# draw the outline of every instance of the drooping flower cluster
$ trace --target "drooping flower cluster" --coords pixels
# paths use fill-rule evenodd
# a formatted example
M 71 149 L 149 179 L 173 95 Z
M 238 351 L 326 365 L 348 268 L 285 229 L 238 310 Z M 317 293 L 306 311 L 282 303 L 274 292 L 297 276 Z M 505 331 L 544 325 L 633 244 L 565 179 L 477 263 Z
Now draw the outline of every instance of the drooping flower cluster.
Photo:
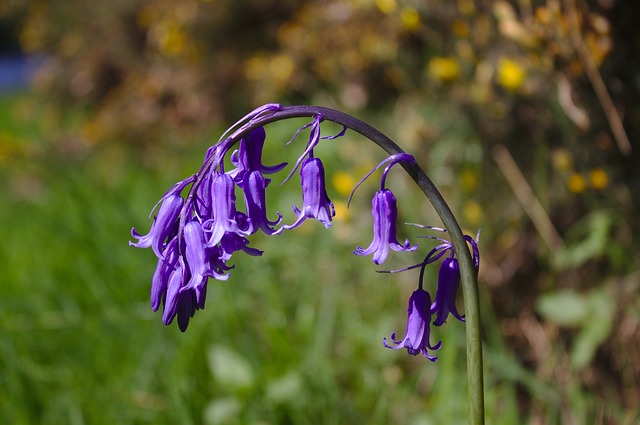
M 264 127 L 268 123 L 293 116 L 284 112 L 292 110 L 277 104 L 267 104 L 251 112 L 226 131 L 218 142 L 207 150 L 202 166 L 197 173 L 175 184 L 165 193 L 156 206 L 157 212 L 149 232 L 144 236 L 132 229 L 131 234 L 136 241 L 129 245 L 140 248 L 151 248 L 158 260 L 151 287 L 151 306 L 154 311 L 163 308 L 162 320 L 168 326 L 176 317 L 180 330 L 185 331 L 194 312 L 205 307 L 208 279 L 226 281 L 233 266 L 228 263 L 234 254 L 241 251 L 251 256 L 261 256 L 262 251 L 249 246 L 249 237 L 260 231 L 267 235 L 275 235 L 296 228 L 309 219 L 315 219 L 328 228 L 335 214 L 334 205 L 327 194 L 324 164 L 313 152 L 321 139 L 335 139 L 344 135 L 349 125 L 342 121 L 343 131 L 334 135 L 321 137 L 321 124 L 325 118 L 318 110 L 298 116 L 309 116 L 312 120 L 297 131 L 287 145 L 294 141 L 303 130 L 309 129 L 309 137 L 303 152 L 294 163 L 284 181 L 288 181 L 299 171 L 302 194 L 301 206 L 292 206 L 296 219 L 290 224 L 283 224 L 283 215 L 277 212 L 273 214 L 267 211 L 266 190 L 273 175 L 283 170 L 288 163 L 267 166 L 261 161 L 266 134 Z M 441 343 L 430 344 L 431 316 L 435 315 L 434 325 L 442 326 L 450 314 L 462 322 L 465 318 L 458 313 L 455 302 L 460 280 L 460 272 L 453 245 L 446 239 L 424 236 L 441 242 L 420 263 L 397 271 L 420 268 L 419 288 L 409 298 L 407 329 L 402 339 L 391 338 L 393 345 L 385 338 L 382 343 L 389 348 L 406 348 L 410 355 L 422 354 L 434 362 L 437 358 L 428 352 L 440 349 Z M 397 199 L 386 185 L 386 176 L 395 164 L 415 165 L 415 159 L 407 153 L 397 153 L 383 160 L 360 180 L 351 193 L 349 202 L 358 187 L 377 170 L 384 166 L 379 190 L 374 194 L 372 201 L 373 239 L 367 248 L 358 247 L 352 252 L 359 256 L 371 256 L 376 266 L 384 263 L 390 251 L 414 251 L 418 248 L 406 239 L 401 244 L 397 237 Z M 425 267 L 447 255 L 440 268 L 435 299 L 422 287 Z M 466 235 L 465 240 L 471 245 L 476 269 L 479 263 L 477 241 Z M 237 194 L 241 195 L 244 207 L 237 205 Z M 359 125 L 357 121 L 351 117 L 344 120 Z
M 311 122 L 297 130 L 289 144 L 304 130 L 309 128 L 309 138 L 302 155 L 298 158 L 284 182 L 288 182 L 299 169 L 302 192 L 302 207 L 292 206 L 297 219 L 292 224 L 283 224 L 283 215 L 277 212 L 272 219 L 267 210 L 266 189 L 270 182 L 270 176 L 284 169 L 287 163 L 270 166 L 262 164 L 262 153 L 266 135 L 262 122 L 280 109 L 280 105 L 269 104 L 255 110 L 230 128 L 219 142 L 208 149 L 199 172 L 173 185 L 158 202 L 156 216 L 148 234 L 142 236 L 133 229 L 131 233 L 135 241 L 129 245 L 140 248 L 151 248 L 159 260 L 152 280 L 151 305 L 155 312 L 163 305 L 163 322 L 168 325 L 177 317 L 178 326 L 183 332 L 197 310 L 204 308 L 208 279 L 227 280 L 232 267 L 229 262 L 235 253 L 241 251 L 251 256 L 261 256 L 262 251 L 249 246 L 249 237 L 259 231 L 269 235 L 276 235 L 299 226 L 308 219 L 315 219 L 328 228 L 335 214 L 334 206 L 326 191 L 324 166 L 320 158 L 314 156 L 314 149 L 321 139 L 335 139 L 345 134 L 346 127 L 337 135 L 321 136 L 320 128 L 323 118 L 321 114 L 314 115 Z M 380 265 L 385 259 L 389 248 L 396 250 L 414 250 L 407 240 L 403 246 L 396 241 L 395 230 L 397 214 L 394 195 L 383 185 L 388 168 L 383 175 L 382 189 L 373 199 L 374 240 L 368 250 L 356 249 L 358 255 L 374 254 L 374 262 Z M 236 193 L 241 193 L 245 208 L 237 206 Z M 405 154 L 398 160 L 414 160 L 410 155 Z M 230 152 L 237 142 L 239 148 Z

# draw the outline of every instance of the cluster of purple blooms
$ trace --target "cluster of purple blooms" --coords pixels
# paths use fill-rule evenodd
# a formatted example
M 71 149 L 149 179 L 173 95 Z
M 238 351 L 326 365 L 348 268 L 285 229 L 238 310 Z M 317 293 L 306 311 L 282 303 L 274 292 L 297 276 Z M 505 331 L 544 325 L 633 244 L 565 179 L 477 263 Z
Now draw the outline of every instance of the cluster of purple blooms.
M 292 206 L 297 219 L 292 224 L 282 224 L 283 216 L 276 212 L 272 219 L 267 211 L 265 191 L 270 182 L 269 176 L 285 169 L 287 163 L 270 166 L 262 164 L 262 153 L 266 135 L 263 125 L 281 106 L 276 104 L 268 104 L 253 111 L 229 129 L 216 144 L 207 150 L 202 167 L 197 173 L 173 185 L 156 204 L 157 212 L 148 235 L 140 235 L 132 228 L 132 235 L 137 241 L 129 245 L 140 248 L 151 248 L 159 260 L 152 280 L 151 305 L 154 312 L 163 307 L 162 321 L 168 325 L 176 318 L 180 331 L 185 331 L 195 312 L 205 306 L 208 279 L 227 280 L 232 266 L 227 264 L 235 252 L 242 251 L 251 256 L 262 256 L 262 251 L 249 246 L 249 236 L 259 231 L 269 235 L 276 235 L 299 226 L 307 219 L 316 219 L 328 228 L 335 214 L 334 206 L 326 192 L 324 167 L 321 160 L 314 156 L 314 149 L 322 139 L 335 139 L 345 134 L 347 126 L 337 135 L 321 136 L 322 115 L 318 114 L 296 132 L 289 143 L 298 137 L 301 131 L 309 128 L 309 139 L 302 155 L 298 158 L 284 182 L 290 180 L 298 169 L 302 191 L 302 206 Z M 384 338 L 384 346 L 396 349 L 405 347 L 412 356 L 421 353 L 430 360 L 437 359 L 427 351 L 440 349 L 441 342 L 432 346 L 429 339 L 431 316 L 435 314 L 434 326 L 442 325 L 450 313 L 458 320 L 465 321 L 456 308 L 455 301 L 460 281 L 460 272 L 452 244 L 444 239 L 425 236 L 441 242 L 420 263 L 398 271 L 421 267 L 419 287 L 410 297 L 407 328 L 403 339 L 397 341 L 392 334 L 393 346 Z M 389 251 L 415 251 L 417 247 L 408 241 L 398 242 L 396 234 L 397 209 L 395 196 L 385 185 L 385 179 L 392 166 L 400 162 L 416 162 L 411 155 L 403 153 L 388 157 L 367 174 L 356 186 L 353 191 L 376 170 L 384 165 L 380 188 L 372 199 L 373 240 L 367 248 L 357 247 L 353 254 L 364 256 L 372 255 L 372 261 L 379 266 L 385 261 Z M 421 287 L 425 267 L 447 254 L 440 269 L 435 300 Z M 467 240 L 471 246 L 476 267 L 479 262 L 477 241 L 467 236 Z M 235 192 L 241 192 L 244 200 L 244 209 L 237 209 Z M 238 149 L 230 151 L 237 142 Z

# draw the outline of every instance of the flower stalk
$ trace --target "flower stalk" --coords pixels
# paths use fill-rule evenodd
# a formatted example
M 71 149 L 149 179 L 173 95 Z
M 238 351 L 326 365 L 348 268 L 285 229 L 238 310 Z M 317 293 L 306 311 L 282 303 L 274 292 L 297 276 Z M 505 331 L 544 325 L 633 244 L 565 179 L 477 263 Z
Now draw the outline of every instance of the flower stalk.
M 431 345 L 428 337 L 431 314 L 439 308 L 436 326 L 443 324 L 449 312 L 461 320 L 455 308 L 455 293 L 459 273 L 465 308 L 469 418 L 471 425 L 484 425 L 484 401 L 483 368 L 477 271 L 479 259 L 476 241 L 464 235 L 452 212 L 435 186 L 414 159 L 384 134 L 368 124 L 347 114 L 329 108 L 313 106 L 287 106 L 268 104 L 253 111 L 229 129 L 216 144 L 207 151 L 203 165 L 196 174 L 174 185 L 161 199 L 158 214 L 148 235 L 132 234 L 138 241 L 130 245 L 142 248 L 152 247 L 159 260 L 152 287 L 151 300 L 153 310 L 164 304 L 163 320 L 167 325 L 176 317 L 180 328 L 183 332 L 197 309 L 204 308 L 208 277 L 226 281 L 230 268 L 226 263 L 234 252 L 242 250 L 250 255 L 262 255 L 261 251 L 248 247 L 248 236 L 260 230 L 271 236 L 295 228 L 307 219 L 316 219 L 329 228 L 334 211 L 324 187 L 324 171 L 321 160 L 313 155 L 313 149 L 321 139 L 332 139 L 342 136 L 347 129 L 353 130 L 378 145 L 390 155 L 364 178 L 383 165 L 387 165 L 383 173 L 380 190 L 373 201 L 374 239 L 369 248 L 353 251 L 358 255 L 372 255 L 376 265 L 384 262 L 389 248 L 395 251 L 410 251 L 416 249 L 406 241 L 403 245 L 397 241 L 395 233 L 396 210 L 395 197 L 385 186 L 386 175 L 394 164 L 400 163 L 428 199 L 441 219 L 452 242 L 434 250 L 451 251 L 450 261 L 456 266 L 443 275 L 442 282 L 450 284 L 451 295 L 446 295 L 449 304 L 442 306 L 442 297 L 432 305 L 429 295 L 421 286 L 425 266 L 440 258 L 442 254 L 430 258 L 430 253 L 421 265 L 420 286 L 410 299 L 407 332 L 402 340 L 391 339 L 396 347 L 384 342 L 388 348 L 407 348 L 410 355 L 421 353 L 430 360 L 436 361 L 426 350 L 438 350 L 441 344 Z M 271 122 L 300 117 L 311 117 L 313 122 L 299 129 L 311 128 L 309 141 L 302 155 L 298 158 L 285 182 L 299 169 L 303 193 L 302 208 L 293 207 L 298 220 L 275 230 L 282 219 L 281 215 L 274 221 L 267 220 L 264 189 L 270 180 L 262 175 L 276 173 L 286 165 L 263 166 L 260 158 L 265 137 L 263 127 Z M 343 131 L 336 136 L 320 137 L 321 121 L 329 121 L 343 126 Z M 236 210 L 234 184 L 245 193 L 246 213 Z M 224 157 L 237 142 L 241 148 L 230 156 L 235 170 L 224 172 Z M 190 184 L 189 192 L 184 202 L 178 194 Z
M 468 390 L 469 418 L 470 424 L 475 425 L 484 424 L 484 377 L 479 298 L 476 269 L 462 231 L 452 211 L 438 190 L 430 179 L 417 163 L 411 163 L 401 162 L 402 166 L 422 191 L 432 205 L 448 231 L 460 264 L 461 284 L 464 302 L 466 325 L 467 372 Z M 315 116 L 320 113 L 324 119 L 344 126 L 359 133 L 376 144 L 391 155 L 405 153 L 399 146 L 385 135 L 370 125 L 349 115 L 329 108 L 312 106 L 283 106 L 282 109 L 265 118 L 266 121 L 271 122 L 287 118 Z

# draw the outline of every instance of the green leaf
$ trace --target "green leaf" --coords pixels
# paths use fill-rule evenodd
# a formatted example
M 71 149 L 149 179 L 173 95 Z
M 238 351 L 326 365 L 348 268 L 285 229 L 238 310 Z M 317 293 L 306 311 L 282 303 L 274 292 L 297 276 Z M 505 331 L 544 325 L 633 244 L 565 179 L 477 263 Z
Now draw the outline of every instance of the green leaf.
M 290 372 L 285 375 L 268 383 L 266 390 L 266 399 L 278 403 L 283 404 L 299 400 L 302 394 L 303 388 L 303 382 L 299 373 L 295 372 Z
M 576 327 L 581 325 L 586 322 L 590 311 L 589 303 L 586 297 L 575 292 L 566 290 L 568 291 L 561 291 L 541 296 L 537 303 L 536 308 L 538 312 L 547 320 L 565 327 Z
M 237 417 L 240 412 L 243 404 L 238 400 L 234 398 L 227 398 L 216 400 L 208 404 L 204 412 L 203 417 L 205 425 L 213 425 L 234 424 L 239 422 Z
M 609 295 L 604 291 L 594 291 L 588 296 L 589 312 L 589 320 L 585 322 L 583 327 L 578 334 L 572 346 L 570 354 L 570 363 L 576 369 L 581 369 L 588 365 L 593 359 L 598 348 L 610 335 L 615 315 L 615 304 Z
M 580 266 L 591 259 L 596 258 L 603 255 L 610 240 L 609 235 L 612 220 L 609 213 L 605 211 L 595 211 L 578 221 L 569 231 L 566 238 L 566 247 L 555 255 L 553 261 L 555 266 L 560 269 L 566 269 Z
M 248 361 L 238 353 L 224 346 L 210 346 L 208 353 L 208 361 L 210 369 L 215 380 L 226 387 L 237 390 L 248 389 L 253 387 L 255 381 L 253 369 Z

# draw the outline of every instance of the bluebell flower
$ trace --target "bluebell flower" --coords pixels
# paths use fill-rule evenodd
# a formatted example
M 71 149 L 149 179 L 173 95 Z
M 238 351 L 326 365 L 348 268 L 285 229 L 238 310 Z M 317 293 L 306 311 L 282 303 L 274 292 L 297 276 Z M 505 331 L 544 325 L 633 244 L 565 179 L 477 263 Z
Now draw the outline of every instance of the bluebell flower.
M 222 173 L 216 173 L 209 178 L 211 187 L 209 196 L 211 197 L 211 217 L 209 217 L 202 223 L 202 227 L 206 236 L 206 246 L 211 247 L 219 243 L 225 232 L 236 232 L 243 233 L 236 220 L 237 212 L 235 204 L 236 197 L 233 179 L 228 174 Z
M 436 326 L 440 326 L 444 324 L 450 312 L 458 320 L 464 322 L 464 317 L 459 314 L 456 307 L 456 299 L 461 277 L 457 259 L 452 257 L 444 259 L 439 270 L 439 274 L 436 295 L 435 299 L 430 309 L 432 314 L 437 314 L 433 324 Z
M 246 235 L 252 234 L 261 229 L 265 234 L 270 235 L 274 234 L 276 230 L 273 226 L 278 225 L 282 219 L 282 215 L 276 212 L 278 219 L 274 221 L 270 221 L 267 217 L 266 192 L 265 194 L 266 184 L 266 180 L 260 172 L 256 171 L 251 171 L 244 174 L 242 188 L 244 193 L 247 215 L 247 224 Z
M 423 267 L 438 260 L 446 254 L 449 253 L 448 257 L 444 259 L 440 267 L 437 284 L 436 297 L 430 309 L 432 314 L 436 315 L 434 325 L 439 326 L 443 325 L 450 314 L 460 321 L 465 322 L 464 317 L 458 311 L 456 305 L 456 299 L 460 284 L 461 277 L 458 260 L 455 255 L 455 251 L 453 245 L 450 241 L 444 239 L 431 236 L 421 236 L 428 238 L 437 240 L 442 243 L 431 250 L 420 265 Z M 472 260 L 476 269 L 478 269 L 480 260 L 478 246 L 479 232 L 475 239 L 468 235 L 463 236 L 472 249 Z M 446 232 L 446 230 L 440 228 L 428 226 L 417 225 L 415 226 Z
M 180 298 L 180 291 L 187 279 L 187 270 L 185 266 L 183 257 L 179 257 L 175 266 L 167 277 L 167 282 L 165 292 L 164 308 L 162 317 L 163 323 L 168 325 L 172 322 L 178 311 L 178 307 Z
M 176 268 L 179 257 L 179 252 L 177 248 L 178 237 L 174 237 L 166 246 L 162 256 L 159 257 L 156 269 L 152 279 L 152 285 L 150 298 L 152 310 L 157 312 L 162 302 L 166 297 L 168 283 L 172 274 Z
M 248 246 L 249 242 L 247 238 L 234 233 L 226 233 L 220 242 L 220 253 L 211 253 L 218 256 L 216 257 L 224 262 L 230 259 L 233 253 L 238 251 L 242 251 L 251 256 L 262 256 L 263 251 Z
M 320 159 L 315 157 L 310 157 L 303 161 L 300 168 L 300 173 L 302 192 L 302 208 L 300 209 L 293 205 L 293 210 L 297 217 L 296 221 L 290 225 L 286 225 L 281 228 L 287 230 L 296 228 L 308 218 L 316 219 L 324 224 L 325 228 L 330 228 L 332 219 L 335 215 L 335 210 L 334 205 L 327 195 L 325 183 L 325 176 L 324 167 Z
M 235 178 L 237 183 L 241 185 L 246 172 L 256 171 L 262 174 L 273 174 L 283 169 L 287 165 L 287 161 L 274 166 L 267 166 L 262 163 L 262 156 L 263 148 L 266 137 L 266 133 L 263 127 L 259 127 L 254 130 L 246 137 L 242 139 L 239 144 L 239 149 L 234 152 L 231 156 L 231 162 L 237 168 L 229 173 Z
M 197 301 L 200 302 L 201 298 L 201 293 L 207 282 L 207 277 L 213 277 L 219 280 L 224 280 L 228 279 L 228 274 L 221 274 L 212 269 L 208 260 L 207 255 L 205 238 L 202 226 L 198 221 L 190 221 L 184 226 L 185 259 L 189 270 L 190 278 L 187 284 L 179 290 L 182 292 L 189 290 L 195 291 Z
M 388 173 L 392 166 L 402 161 L 411 163 L 416 161 L 410 154 L 404 153 L 402 154 L 392 155 L 381 162 L 362 178 L 353 190 L 349 198 L 349 203 L 359 185 L 376 170 L 385 164 L 386 166 L 381 178 L 380 190 L 376 192 L 372 200 L 373 232 L 373 239 L 370 245 L 364 249 L 359 246 L 352 252 L 356 255 L 364 256 L 373 254 L 372 261 L 378 265 L 382 264 L 386 259 L 390 248 L 395 251 L 413 251 L 417 249 L 417 245 L 412 245 L 407 238 L 402 245 L 397 239 L 397 217 L 398 215 L 396 198 L 390 190 L 385 188 L 385 181 Z
M 165 198 L 152 225 L 148 234 L 143 236 L 137 233 L 133 227 L 130 234 L 139 241 L 135 242 L 129 242 L 129 245 L 138 248 L 146 248 L 151 247 L 156 256 L 161 257 L 165 241 L 170 235 L 178 230 L 178 224 L 177 220 L 184 203 L 183 198 L 178 195 L 171 194 Z
M 418 288 L 410 297 L 408 305 L 408 316 L 406 329 L 404 337 L 400 340 L 395 339 L 395 333 L 391 334 L 391 339 L 395 346 L 390 345 L 386 338 L 382 339 L 385 347 L 393 349 L 400 349 L 405 348 L 410 355 L 414 355 L 421 354 L 428 359 L 432 361 L 437 361 L 437 356 L 429 355 L 429 350 L 438 351 L 443 343 L 440 340 L 434 347 L 430 342 L 430 328 L 431 314 L 430 310 L 431 300 L 429 293 L 422 288 Z
M 374 236 L 370 245 L 364 249 L 359 245 L 353 253 L 362 256 L 373 254 L 372 260 L 375 264 L 380 265 L 386 260 L 389 250 L 400 251 L 413 251 L 417 249 L 417 245 L 411 245 L 407 238 L 403 244 L 398 243 L 396 233 L 397 209 L 395 196 L 389 189 L 384 189 L 376 192 L 372 201 L 373 231 Z
M 168 284 L 165 303 L 162 320 L 165 325 L 170 325 L 177 315 L 178 328 L 183 332 L 187 329 L 190 318 L 194 315 L 196 310 L 204 308 L 204 304 L 206 296 L 206 285 L 201 290 L 199 303 L 197 300 L 197 296 L 194 290 L 184 290 L 184 284 L 189 278 L 189 274 L 183 258 L 180 256 L 177 266 L 170 276 Z

